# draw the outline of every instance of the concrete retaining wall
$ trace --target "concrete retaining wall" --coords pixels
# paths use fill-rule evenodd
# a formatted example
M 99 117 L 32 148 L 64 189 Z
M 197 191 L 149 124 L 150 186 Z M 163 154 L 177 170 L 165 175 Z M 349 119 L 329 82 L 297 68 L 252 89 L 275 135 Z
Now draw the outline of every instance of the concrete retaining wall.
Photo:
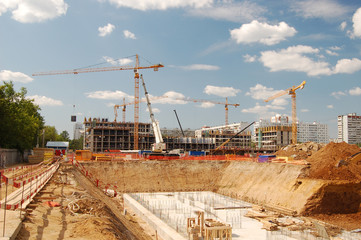
M 7 167 L 15 164 L 22 163 L 23 161 L 21 154 L 15 149 L 6 149 L 0 148 L 0 163 L 3 161 L 4 161 L 5 167 Z M 27 159 L 27 156 L 31 154 L 29 153 L 32 151 L 28 150 L 30 151 L 25 151 L 24 155 L 24 159 Z M 1 164 L 0 165 L 0 167 L 3 167 Z

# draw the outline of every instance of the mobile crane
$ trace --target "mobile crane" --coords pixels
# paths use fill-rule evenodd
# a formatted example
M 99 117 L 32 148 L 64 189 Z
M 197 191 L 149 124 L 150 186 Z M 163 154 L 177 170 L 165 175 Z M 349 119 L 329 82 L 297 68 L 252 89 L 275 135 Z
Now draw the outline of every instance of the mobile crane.
M 150 116 L 150 117 L 152 124 L 155 137 L 155 142 L 152 146 L 152 152 L 155 153 L 162 153 L 165 151 L 166 147 L 165 142 L 164 144 L 163 140 L 159 125 L 159 122 L 155 120 L 151 105 L 149 97 L 145 84 L 143 77 L 143 75 L 141 75 L 141 79 L 145 94 L 147 105 Z

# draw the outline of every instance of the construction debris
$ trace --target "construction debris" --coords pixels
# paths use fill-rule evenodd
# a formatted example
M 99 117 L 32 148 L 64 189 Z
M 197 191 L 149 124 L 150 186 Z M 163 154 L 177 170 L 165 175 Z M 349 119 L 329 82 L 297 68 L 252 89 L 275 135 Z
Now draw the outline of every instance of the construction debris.
M 298 160 L 306 159 L 316 152 L 322 148 L 327 144 L 311 142 L 305 142 L 307 143 L 296 144 L 292 144 L 282 148 L 275 153 L 275 155 L 279 156 L 288 157 L 289 159 Z

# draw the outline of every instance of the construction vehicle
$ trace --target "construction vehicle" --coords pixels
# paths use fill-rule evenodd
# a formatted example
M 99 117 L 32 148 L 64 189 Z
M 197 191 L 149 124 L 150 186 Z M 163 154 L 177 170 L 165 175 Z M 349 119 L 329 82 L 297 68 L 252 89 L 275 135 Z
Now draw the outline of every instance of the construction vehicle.
M 160 130 L 159 123 L 154 117 L 147 89 L 146 88 L 144 80 L 142 75 L 140 76 L 144 90 L 148 108 L 149 113 L 152 124 L 155 137 L 155 142 L 152 146 L 152 151 L 151 153 L 147 153 L 145 154 L 147 158 L 152 159 L 163 159 L 161 158 L 165 157 L 168 159 L 176 159 L 180 157 L 180 153 L 182 153 L 178 150 L 173 150 L 167 153 L 166 150 L 166 144 L 164 143 L 162 135 Z
M 346 166 L 350 164 L 361 165 L 361 151 L 359 152 L 358 152 L 350 156 L 344 160 L 340 160 L 337 164 L 336 167 Z
M 306 83 L 306 81 L 303 81 L 300 85 L 296 87 L 294 86 L 285 90 L 281 91 L 265 100 L 263 101 L 267 102 L 287 94 L 291 95 L 292 101 L 292 144 L 297 144 L 297 125 L 296 106 L 296 90 L 301 89 L 303 89 Z
M 149 113 L 152 124 L 155 137 L 155 142 L 152 146 L 152 152 L 155 153 L 164 153 L 166 146 L 163 140 L 159 125 L 159 122 L 155 120 L 151 105 L 149 97 L 145 84 L 142 74 L 141 76 L 142 83 L 144 90 L 146 99 Z
M 138 150 L 139 128 L 139 69 L 153 69 L 154 71 L 158 71 L 158 69 L 165 66 L 161 64 L 152 65 L 148 66 L 140 66 L 139 61 L 139 54 L 135 54 L 136 62 L 135 66 L 117 66 L 97 68 L 81 68 L 69 70 L 52 71 L 44 72 L 40 72 L 32 74 L 32 76 L 58 75 L 61 74 L 74 74 L 94 72 L 116 71 L 123 70 L 133 70 L 134 72 L 134 129 L 134 150 Z
M 228 106 L 232 106 L 236 107 L 241 105 L 239 104 L 234 104 L 228 103 L 228 98 L 226 98 L 226 102 L 220 102 L 208 100 L 199 99 L 185 98 L 177 98 L 175 99 L 180 100 L 194 102 L 201 102 L 205 103 L 220 104 L 225 106 L 225 125 L 227 126 L 229 124 L 228 119 Z

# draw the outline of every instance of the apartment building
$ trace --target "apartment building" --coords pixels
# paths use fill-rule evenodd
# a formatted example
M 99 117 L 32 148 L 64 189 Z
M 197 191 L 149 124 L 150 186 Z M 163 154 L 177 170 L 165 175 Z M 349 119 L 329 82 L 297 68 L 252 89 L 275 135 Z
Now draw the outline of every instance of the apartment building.
M 323 124 L 316 122 L 310 123 L 300 122 L 298 123 L 297 124 L 297 142 L 310 142 L 308 141 L 319 143 L 328 143 L 329 141 L 328 125 L 327 124 Z
M 342 142 L 343 141 L 350 144 L 354 144 L 361 143 L 361 116 L 359 116 L 355 113 L 349 113 L 351 114 L 343 115 L 339 115 L 338 118 L 338 142 Z

